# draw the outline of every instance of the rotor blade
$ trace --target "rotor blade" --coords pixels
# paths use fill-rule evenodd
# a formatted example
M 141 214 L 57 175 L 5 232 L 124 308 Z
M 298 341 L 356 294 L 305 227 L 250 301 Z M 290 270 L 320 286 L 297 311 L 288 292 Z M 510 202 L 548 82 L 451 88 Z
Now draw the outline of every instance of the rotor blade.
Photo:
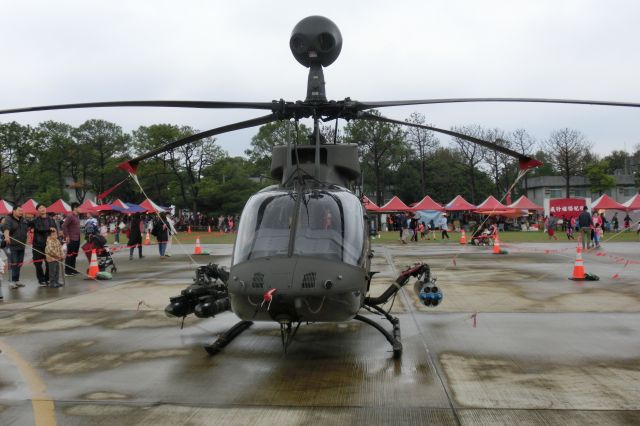
M 579 104 L 590 105 L 630 107 L 640 107 L 640 103 L 612 101 L 583 100 L 567 99 L 524 98 L 444 98 L 441 99 L 407 100 L 372 102 L 361 102 L 355 101 L 357 110 L 363 111 L 368 109 L 397 106 L 434 104 L 459 103 L 484 102 L 510 102 L 533 103 Z
M 0 114 L 5 114 L 51 110 L 74 109 L 89 108 L 118 107 L 163 107 L 215 109 L 219 108 L 242 109 L 262 109 L 271 110 L 275 105 L 271 102 L 235 102 L 213 101 L 160 101 L 123 101 L 101 102 L 81 103 L 52 105 L 29 107 L 0 110 Z
M 358 118 L 363 119 L 415 127 L 429 130 L 465 140 L 502 153 L 518 159 L 520 169 L 527 169 L 537 167 L 543 164 L 543 163 L 531 157 L 522 154 L 500 145 L 457 132 L 414 123 L 391 119 L 365 112 L 358 113 Z
M 189 136 L 163 145 L 155 149 L 138 156 L 119 165 L 118 168 L 133 172 L 135 171 L 139 162 L 146 159 L 187 144 L 193 142 L 212 136 L 265 124 L 278 120 L 277 114 L 270 114 L 265 116 L 228 125 L 212 129 Z

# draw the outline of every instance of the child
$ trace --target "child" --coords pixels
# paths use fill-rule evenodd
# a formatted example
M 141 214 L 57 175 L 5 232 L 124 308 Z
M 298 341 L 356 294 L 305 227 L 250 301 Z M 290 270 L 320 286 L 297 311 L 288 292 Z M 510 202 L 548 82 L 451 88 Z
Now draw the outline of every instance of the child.
M 594 242 L 595 248 L 600 248 L 600 242 L 603 234 L 603 230 L 600 224 L 601 223 L 596 223 L 594 233 Z
M 427 239 L 429 240 L 431 239 L 436 240 L 435 225 L 434 221 L 432 218 L 429 223 L 428 228 L 429 230 Z
M 573 235 L 574 233 L 575 221 L 575 217 L 572 217 L 569 222 L 566 226 L 566 234 L 568 239 L 575 239 Z
M 56 230 L 52 229 L 50 232 L 46 242 L 45 250 L 46 260 L 49 268 L 50 282 L 49 287 L 58 288 L 63 285 L 59 282 L 59 262 L 63 261 L 65 256 Z

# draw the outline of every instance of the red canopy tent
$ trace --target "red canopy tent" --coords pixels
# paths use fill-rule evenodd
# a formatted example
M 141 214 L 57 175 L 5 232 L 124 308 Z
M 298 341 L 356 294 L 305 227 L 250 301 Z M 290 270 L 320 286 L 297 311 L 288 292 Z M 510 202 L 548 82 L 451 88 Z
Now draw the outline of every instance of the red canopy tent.
M 376 212 L 380 210 L 380 209 L 381 208 L 371 201 L 368 197 L 364 196 L 363 195 L 362 202 L 366 210 L 370 212 Z
M 489 211 L 475 211 L 478 213 L 488 216 L 499 216 L 513 218 L 518 218 L 523 216 L 527 216 L 527 210 L 521 209 L 513 209 L 508 208 L 504 209 Z
M 63 214 L 67 214 L 71 212 L 71 207 L 63 200 L 62 199 L 58 199 L 58 200 L 48 207 L 47 208 L 47 213 Z
M 86 199 L 79 207 L 79 212 L 81 213 L 85 213 L 94 211 L 97 206 L 97 204 L 89 199 Z
M 160 213 L 168 211 L 167 209 L 154 203 L 154 202 L 147 198 L 143 202 L 139 204 L 139 206 L 145 209 L 147 213 Z
M 609 209 L 620 210 L 625 211 L 627 207 L 617 202 L 607 195 L 604 194 L 592 203 L 591 208 L 594 210 L 605 210 Z
M 475 210 L 476 206 L 468 202 L 460 195 L 457 195 L 454 199 L 444 206 L 445 211 L 460 211 Z
M 411 207 L 411 210 L 416 211 L 421 210 L 425 210 L 444 211 L 443 206 L 436 202 L 429 196 L 427 194 L 422 200 Z
M 89 211 L 99 213 L 104 212 L 108 212 L 113 211 L 113 209 L 111 205 L 107 204 L 101 204 L 97 206 Z
M 391 200 L 381 207 L 380 206 L 379 211 L 384 212 L 407 211 L 413 210 L 409 207 L 396 196 L 394 196 Z
M 125 210 L 129 208 L 129 206 L 125 203 L 123 202 L 119 199 L 118 199 L 110 204 L 112 207 L 116 207 L 120 209 Z
M 640 194 L 636 194 L 635 196 L 623 203 L 622 204 L 625 208 L 626 211 L 640 210 Z
M 499 210 L 506 210 L 507 207 L 491 195 L 477 206 L 477 212 L 489 212 Z
M 38 203 L 34 200 L 33 199 L 29 199 L 21 206 L 25 215 L 36 215 L 37 211 L 36 207 Z
M 545 210 L 541 207 L 537 205 L 530 200 L 524 195 L 522 195 L 517 201 L 509 205 L 508 207 L 512 209 L 538 210 Z
M 13 210 L 13 206 L 6 201 L 4 200 L 0 200 L 0 215 L 10 215 Z

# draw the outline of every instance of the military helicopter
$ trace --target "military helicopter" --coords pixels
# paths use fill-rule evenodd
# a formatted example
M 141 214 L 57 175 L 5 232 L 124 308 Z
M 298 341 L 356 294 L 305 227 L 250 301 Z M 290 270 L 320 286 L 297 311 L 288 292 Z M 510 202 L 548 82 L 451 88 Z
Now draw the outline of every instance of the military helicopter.
M 320 134 L 319 123 L 337 120 L 368 120 L 416 127 L 460 138 L 516 158 L 522 170 L 542 164 L 535 159 L 491 142 L 449 130 L 400 121 L 373 114 L 368 110 L 398 106 L 471 102 L 531 102 L 640 107 L 638 103 L 580 100 L 525 98 L 465 98 L 362 102 L 347 98 L 337 101 L 327 99 L 323 69 L 338 59 L 342 46 L 342 36 L 336 24 L 323 16 L 309 16 L 294 26 L 290 39 L 290 48 L 296 60 L 309 70 L 305 101 L 288 102 L 282 99 L 269 102 L 184 101 L 116 101 L 43 106 L 2 110 L 0 114 L 63 109 L 106 107 L 170 107 L 220 109 L 226 108 L 266 110 L 270 114 L 205 131 L 167 144 L 121 164 L 122 169 L 134 174 L 141 161 L 186 144 L 208 137 L 282 120 L 313 119 L 313 131 L 308 145 L 275 146 L 272 156 L 271 175 L 281 183 L 266 188 L 252 196 L 243 209 L 229 272 L 214 264 L 198 267 L 194 284 L 172 299 L 165 312 L 181 318 L 193 313 L 200 317 L 212 317 L 229 309 L 242 320 L 205 349 L 211 354 L 216 353 L 256 321 L 278 322 L 285 352 L 301 323 L 361 321 L 374 327 L 383 334 L 392 346 L 394 357 L 400 357 L 402 350 L 399 320 L 382 307 L 415 276 L 414 290 L 424 305 L 437 307 L 444 296 L 425 262 L 404 270 L 384 293 L 378 296 L 370 296 L 372 250 L 368 230 L 368 217 L 360 199 L 349 189 L 360 175 L 357 145 L 330 143 Z M 391 331 L 361 313 L 365 309 L 391 322 Z

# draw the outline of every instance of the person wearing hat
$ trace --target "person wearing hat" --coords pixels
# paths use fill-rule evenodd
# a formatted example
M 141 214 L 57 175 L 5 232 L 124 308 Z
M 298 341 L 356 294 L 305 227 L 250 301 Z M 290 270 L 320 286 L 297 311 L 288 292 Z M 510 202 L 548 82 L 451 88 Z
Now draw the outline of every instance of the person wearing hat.
M 443 213 L 439 223 L 442 235 L 442 239 L 450 239 L 449 235 L 448 234 L 448 224 L 447 217 L 446 213 Z

